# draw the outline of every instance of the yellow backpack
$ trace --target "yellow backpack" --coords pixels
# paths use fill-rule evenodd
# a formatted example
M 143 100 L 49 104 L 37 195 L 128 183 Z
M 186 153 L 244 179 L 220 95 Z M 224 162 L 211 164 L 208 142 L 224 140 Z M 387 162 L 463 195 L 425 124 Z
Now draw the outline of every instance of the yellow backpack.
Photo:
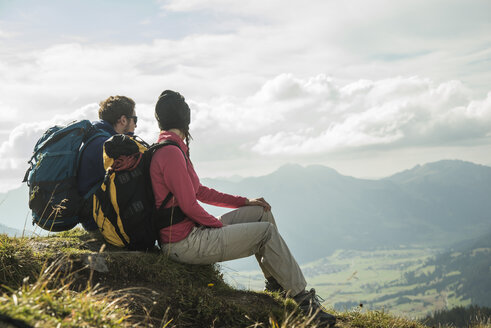
M 104 145 L 104 165 L 106 172 L 104 181 L 93 197 L 93 217 L 106 241 L 111 244 L 120 247 L 125 247 L 130 250 L 148 250 L 153 248 L 158 240 L 158 233 L 159 229 L 181 222 L 185 217 L 184 213 L 177 207 L 167 209 L 163 208 L 173 196 L 170 192 L 157 211 L 156 207 L 149 171 L 152 156 L 156 150 L 162 147 L 171 145 L 180 148 L 178 144 L 172 141 L 166 141 L 150 146 L 140 139 L 119 134 L 107 140 Z

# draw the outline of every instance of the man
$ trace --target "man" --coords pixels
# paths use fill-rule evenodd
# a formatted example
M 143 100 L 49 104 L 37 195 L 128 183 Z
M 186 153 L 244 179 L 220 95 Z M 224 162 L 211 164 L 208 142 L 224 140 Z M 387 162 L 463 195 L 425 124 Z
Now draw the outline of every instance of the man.
M 81 196 L 87 196 L 93 194 L 97 188 L 103 181 L 105 174 L 103 162 L 103 146 L 105 141 L 115 134 L 122 134 L 133 135 L 135 129 L 137 125 L 137 117 L 135 111 L 135 102 L 130 98 L 122 96 L 112 96 L 101 102 L 98 115 L 100 120 L 93 122 L 93 126 L 98 129 L 107 132 L 107 136 L 101 136 L 94 139 L 87 145 L 83 152 L 81 157 L 77 177 L 78 181 L 78 191 Z M 92 218 L 92 199 L 88 198 L 81 211 L 80 216 L 80 221 L 85 230 L 90 231 L 99 229 Z

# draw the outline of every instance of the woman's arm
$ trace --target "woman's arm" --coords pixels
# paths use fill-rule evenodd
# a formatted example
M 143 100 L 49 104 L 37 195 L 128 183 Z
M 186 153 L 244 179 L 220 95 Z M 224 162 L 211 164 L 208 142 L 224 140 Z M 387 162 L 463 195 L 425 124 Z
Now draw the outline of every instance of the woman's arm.
M 172 193 L 177 201 L 177 204 L 186 215 L 190 219 L 201 225 L 211 227 L 223 227 L 222 223 L 218 219 L 211 215 L 202 208 L 197 201 L 196 194 L 191 180 L 187 171 L 186 162 L 181 151 L 177 147 L 169 146 L 159 149 L 156 153 L 153 160 L 157 160 L 161 170 L 165 184 Z M 169 203 L 172 204 L 172 199 Z
M 269 203 L 262 198 L 248 199 L 244 197 L 230 195 L 225 193 L 219 192 L 214 189 L 200 185 L 197 196 L 198 200 L 211 205 L 224 207 L 235 208 L 246 206 L 262 206 L 265 211 L 270 211 L 271 207 Z
M 238 208 L 244 206 L 248 200 L 246 197 L 236 196 L 220 192 L 214 189 L 204 186 L 200 184 L 197 192 L 196 196 L 198 200 L 207 204 L 223 207 L 234 208 Z

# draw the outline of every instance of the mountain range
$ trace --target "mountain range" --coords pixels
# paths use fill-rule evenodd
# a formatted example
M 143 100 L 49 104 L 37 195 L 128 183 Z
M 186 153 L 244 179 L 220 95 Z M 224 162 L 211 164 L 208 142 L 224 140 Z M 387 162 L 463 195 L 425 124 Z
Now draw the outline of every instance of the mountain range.
M 0 234 L 6 234 L 10 236 L 22 236 L 22 231 L 8 227 L 4 225 L 0 224 Z
M 365 249 L 373 247 L 390 247 L 405 244 L 422 244 L 439 247 L 451 245 L 458 241 L 474 238 L 491 228 L 491 167 L 455 160 L 444 160 L 415 167 L 386 178 L 376 180 L 360 179 L 342 175 L 330 168 L 318 165 L 305 167 L 288 165 L 267 176 L 244 179 L 238 182 L 232 182 L 207 179 L 202 183 L 222 191 L 252 197 L 264 197 L 271 205 L 280 230 L 296 256 L 303 262 L 317 259 L 337 249 Z
M 418 166 L 385 178 L 376 180 L 360 179 L 342 175 L 330 168 L 318 165 L 304 167 L 292 164 L 283 166 L 269 175 L 227 181 L 223 179 L 202 179 L 203 184 L 221 191 L 253 198 L 264 197 L 271 205 L 281 233 L 300 262 L 305 263 L 325 256 L 337 249 L 366 249 L 376 247 L 389 247 L 407 244 L 421 244 L 440 247 L 454 244 L 459 241 L 473 238 L 491 229 L 491 167 L 455 160 L 445 160 Z M 28 210 L 27 201 L 28 194 L 26 186 L 0 195 L 0 224 L 22 231 Z M 213 215 L 220 215 L 227 210 L 205 206 Z M 27 227 L 32 230 L 29 217 Z
M 25 226 L 27 230 L 32 230 L 30 211 L 28 205 L 28 188 L 23 184 L 22 186 L 6 193 L 0 193 L 0 233 L 5 233 L 11 236 L 21 236 Z

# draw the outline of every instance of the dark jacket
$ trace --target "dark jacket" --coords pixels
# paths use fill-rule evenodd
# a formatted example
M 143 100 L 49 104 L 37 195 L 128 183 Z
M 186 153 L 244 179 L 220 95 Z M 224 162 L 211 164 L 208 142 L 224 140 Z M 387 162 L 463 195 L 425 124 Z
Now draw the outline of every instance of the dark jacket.
M 103 148 L 104 142 L 110 137 L 102 136 L 94 139 L 85 147 L 81 157 L 77 177 L 78 181 L 78 191 L 81 196 L 85 196 L 94 186 L 102 183 L 105 173 L 103 162 Z M 113 127 L 108 121 L 100 120 L 91 123 L 97 128 L 106 131 L 107 131 L 111 136 L 117 134 Z

